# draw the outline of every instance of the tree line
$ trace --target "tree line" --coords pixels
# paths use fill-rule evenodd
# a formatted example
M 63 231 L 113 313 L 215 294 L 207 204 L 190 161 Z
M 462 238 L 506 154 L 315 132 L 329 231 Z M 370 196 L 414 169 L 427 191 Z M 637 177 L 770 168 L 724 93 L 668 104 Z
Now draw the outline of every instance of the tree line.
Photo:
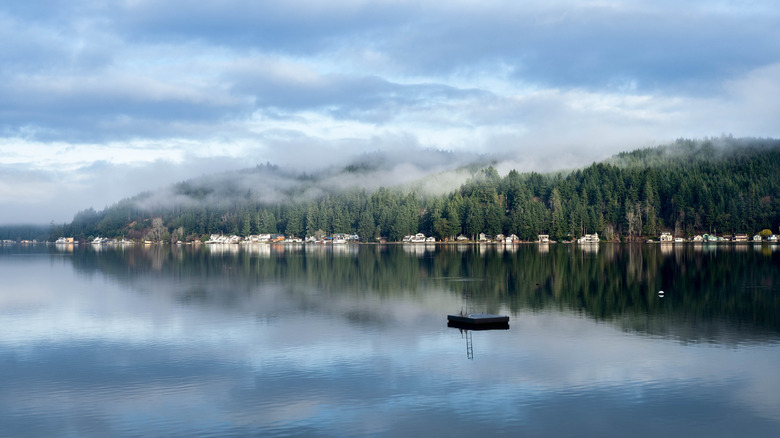
M 139 201 L 144 195 L 122 201 L 101 211 L 90 209 L 78 212 L 71 223 L 51 227 L 50 240 L 64 235 L 86 240 L 95 236 L 141 239 L 153 234 L 156 240 L 192 240 L 216 233 L 243 235 L 267 233 L 282 233 L 288 236 L 343 233 L 358 234 L 365 241 L 399 241 L 406 235 L 420 232 L 441 240 L 450 240 L 461 234 L 473 239 L 480 233 L 516 235 L 522 240 L 535 241 L 538 234 L 549 234 L 552 239 L 561 241 L 596 232 L 606 240 L 633 240 L 656 236 L 663 230 L 683 237 L 703 233 L 754 233 L 767 228 L 777 233 L 780 226 L 780 140 L 719 138 L 700 140 L 679 140 L 672 144 L 625 153 L 578 170 L 545 174 L 534 172 L 522 173 L 512 170 L 502 178 L 492 166 L 479 171 L 458 189 L 443 196 L 426 195 L 418 191 L 384 187 L 372 192 L 361 189 L 326 192 L 316 199 L 299 200 L 295 193 L 276 203 L 261 203 L 239 196 L 219 205 L 197 203 L 141 209 Z M 188 183 L 176 185 L 177 196 L 196 197 Z

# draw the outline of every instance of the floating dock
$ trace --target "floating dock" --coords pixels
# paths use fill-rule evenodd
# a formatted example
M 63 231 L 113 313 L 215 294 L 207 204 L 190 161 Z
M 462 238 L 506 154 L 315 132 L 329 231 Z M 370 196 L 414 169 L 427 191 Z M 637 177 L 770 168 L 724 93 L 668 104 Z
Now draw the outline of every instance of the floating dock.
M 475 314 L 461 315 L 447 315 L 448 326 L 452 327 L 465 328 L 474 330 L 487 329 L 497 329 L 508 328 L 509 316 L 479 313 L 473 313 Z

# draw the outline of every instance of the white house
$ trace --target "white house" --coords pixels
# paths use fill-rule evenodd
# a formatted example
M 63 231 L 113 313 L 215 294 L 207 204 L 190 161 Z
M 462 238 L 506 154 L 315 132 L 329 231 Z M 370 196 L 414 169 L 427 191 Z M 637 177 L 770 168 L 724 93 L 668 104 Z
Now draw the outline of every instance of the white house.
M 422 233 L 418 233 L 413 236 L 411 236 L 409 242 L 412 243 L 424 243 L 426 240 L 426 236 Z
M 598 243 L 600 240 L 597 233 L 593 233 L 595 234 L 587 234 L 578 240 L 578 243 Z

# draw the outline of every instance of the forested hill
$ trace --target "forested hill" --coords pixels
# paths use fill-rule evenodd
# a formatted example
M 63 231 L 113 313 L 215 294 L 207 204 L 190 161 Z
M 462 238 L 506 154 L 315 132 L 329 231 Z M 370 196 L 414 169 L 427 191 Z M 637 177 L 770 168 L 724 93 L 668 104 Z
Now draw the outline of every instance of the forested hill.
M 375 241 L 379 236 L 393 242 L 418 231 L 441 240 L 462 234 L 472 237 L 480 233 L 516 235 L 525 240 L 535 240 L 538 234 L 548 234 L 557 241 L 597 232 L 605 239 L 639 239 L 670 231 L 682 237 L 704 232 L 753 234 L 767 228 L 777 233 L 780 226 L 780 140 L 719 138 L 711 140 L 679 140 L 672 144 L 625 153 L 576 171 L 548 174 L 510 172 L 502 178 L 492 166 L 472 171 L 470 179 L 458 189 L 444 194 L 420 190 L 418 186 L 366 188 L 321 188 L 313 176 L 289 174 L 269 165 L 245 171 L 227 188 L 208 187 L 208 178 L 176 184 L 162 201 L 156 194 L 143 194 L 97 212 L 91 209 L 77 213 L 72 223 L 52 228 L 51 239 L 65 235 L 87 240 L 93 236 L 157 239 L 194 240 L 213 233 L 236 234 L 280 233 L 297 236 L 355 232 L 365 241 Z M 357 179 L 369 177 L 378 165 L 347 169 Z

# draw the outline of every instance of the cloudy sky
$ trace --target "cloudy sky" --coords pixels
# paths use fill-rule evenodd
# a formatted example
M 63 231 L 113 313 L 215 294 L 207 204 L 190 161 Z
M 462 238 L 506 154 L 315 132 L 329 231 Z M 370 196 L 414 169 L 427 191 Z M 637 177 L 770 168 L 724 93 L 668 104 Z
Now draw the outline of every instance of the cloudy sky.
M 281 2 L 152 0 L 97 1 L 93 0 L 4 0 L 0 10 L 0 223 L 66 221 L 78 210 L 92 206 L 98 209 L 129 195 L 194 176 L 268 162 L 309 170 L 370 151 L 400 151 L 414 161 L 415 150 L 432 149 L 498 156 L 522 170 L 584 165 L 620 151 L 685 138 L 722 135 L 780 137 L 780 32 L 780 8 L 775 1 L 467 0 L 434 1 L 420 0 L 289 0 Z

